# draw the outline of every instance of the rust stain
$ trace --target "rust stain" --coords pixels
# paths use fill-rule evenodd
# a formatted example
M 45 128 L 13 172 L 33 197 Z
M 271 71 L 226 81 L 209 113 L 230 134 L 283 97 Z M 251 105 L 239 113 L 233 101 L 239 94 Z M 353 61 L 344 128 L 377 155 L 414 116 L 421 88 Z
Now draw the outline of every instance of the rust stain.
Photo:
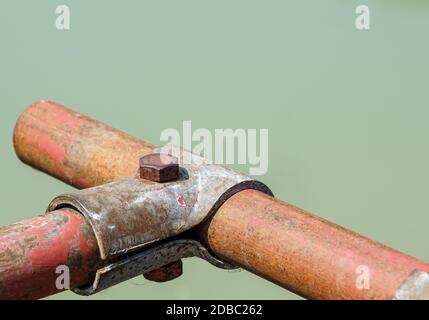
M 110 182 L 126 176 L 133 176 L 138 168 L 138 159 L 143 155 L 151 152 L 154 146 L 137 139 L 54 102 L 44 100 L 35 103 L 25 110 L 16 123 L 14 134 L 14 145 L 16 153 L 21 160 L 40 170 L 45 171 L 67 183 L 80 188 L 85 188 Z M 116 156 L 121 153 L 121 157 Z
M 390 299 L 402 281 L 415 269 L 429 270 L 429 265 L 423 262 L 378 243 L 286 203 L 253 190 L 245 190 L 233 196 L 222 205 L 215 216 L 200 227 L 199 233 L 214 253 L 227 260 L 235 263 L 305 297 L 315 299 Z M 359 264 L 371 267 L 371 286 L 369 290 L 357 290 L 356 285 L 356 268 Z

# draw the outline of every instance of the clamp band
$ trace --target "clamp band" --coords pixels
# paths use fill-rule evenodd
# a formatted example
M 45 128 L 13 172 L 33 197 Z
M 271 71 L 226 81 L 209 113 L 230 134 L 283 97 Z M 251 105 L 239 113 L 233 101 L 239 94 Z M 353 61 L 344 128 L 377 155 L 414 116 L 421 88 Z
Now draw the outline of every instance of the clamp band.
M 220 206 L 231 196 L 244 189 L 255 189 L 271 195 L 272 193 L 266 185 L 225 167 L 213 164 L 207 160 L 176 147 L 168 146 L 168 153 L 178 157 L 180 166 L 179 178 L 173 182 L 148 184 L 138 178 L 128 178 L 119 181 L 58 196 L 48 206 L 47 212 L 66 207 L 71 207 L 84 215 L 93 228 L 100 251 L 100 255 L 106 266 L 98 270 L 93 284 L 74 291 L 80 294 L 92 294 L 118 283 L 185 257 L 198 256 L 219 267 L 229 269 L 235 267 L 214 257 L 198 242 L 193 240 L 171 240 L 171 239 L 198 225 L 217 211 Z M 166 146 L 161 149 L 165 152 Z

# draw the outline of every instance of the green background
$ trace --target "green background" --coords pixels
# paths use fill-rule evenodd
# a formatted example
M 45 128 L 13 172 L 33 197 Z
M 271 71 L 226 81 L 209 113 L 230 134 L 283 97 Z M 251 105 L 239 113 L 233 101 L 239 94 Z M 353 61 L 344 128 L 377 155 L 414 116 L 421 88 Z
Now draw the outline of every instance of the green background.
M 52 197 L 72 188 L 19 162 L 14 153 L 12 142 L 13 126 L 19 114 L 33 101 L 44 99 L 54 100 L 155 144 L 159 143 L 159 133 L 167 127 L 180 128 L 183 120 L 192 120 L 193 128 L 268 128 L 270 137 L 269 154 L 269 173 L 259 178 L 270 186 L 278 197 L 351 229 L 424 260 L 429 260 L 427 227 L 429 222 L 428 181 L 429 55 L 429 5 L 427 1 L 303 1 L 197 0 L 141 1 L 8 1 L 2 0 L 0 6 L 0 89 L 1 207 L 0 226 L 42 213 Z M 191 259 L 185 261 L 185 273 L 180 279 L 164 284 L 151 283 L 139 277 L 90 298 L 162 299 L 167 298 L 270 298 L 295 299 L 300 297 L 245 271 L 229 272 L 218 270 L 202 261 Z M 355 9 L 358 4 L 369 4 L 371 11 L 371 31 L 357 31 L 354 25 Z M 65 3 L 71 8 L 71 31 L 58 31 L 55 27 L 55 7 Z M 49 299 L 82 298 L 67 291 Z

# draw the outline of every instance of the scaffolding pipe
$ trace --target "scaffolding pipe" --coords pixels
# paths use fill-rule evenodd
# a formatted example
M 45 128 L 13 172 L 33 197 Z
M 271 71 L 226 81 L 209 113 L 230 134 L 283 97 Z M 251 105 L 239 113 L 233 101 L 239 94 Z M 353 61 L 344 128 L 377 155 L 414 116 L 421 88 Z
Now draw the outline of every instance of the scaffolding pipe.
M 215 254 L 233 263 L 304 297 L 315 299 L 392 299 L 400 286 L 416 270 L 429 271 L 428 264 L 309 213 L 282 201 L 253 190 L 243 190 L 227 200 L 210 220 L 197 228 L 196 236 Z M 47 101 L 40 101 L 27 108 L 17 121 L 14 133 L 14 145 L 17 155 L 22 161 L 67 183 L 78 188 L 85 188 L 110 182 L 125 177 L 135 175 L 140 157 L 151 152 L 155 147 L 56 103 Z M 31 258 L 38 263 L 29 265 L 29 273 L 34 279 L 48 273 L 52 274 L 61 258 L 69 248 L 56 251 L 61 242 L 68 243 L 73 237 L 82 238 L 85 221 L 77 213 L 67 212 L 81 222 L 67 225 L 70 229 L 67 233 L 60 232 L 62 240 L 46 237 L 41 248 Z M 0 281 L 7 275 L 9 289 L 0 284 L 0 298 L 9 297 L 38 298 L 54 293 L 51 281 L 41 281 L 35 286 L 24 284 L 18 268 L 6 267 L 14 264 L 0 256 Z M 98 255 L 94 258 L 95 244 L 84 250 L 74 246 L 72 257 L 79 256 L 81 261 L 77 270 L 81 276 L 73 274 L 72 284 L 79 285 L 87 281 L 100 261 Z M 11 256 L 25 256 L 26 252 L 38 247 L 38 240 L 30 245 L 24 241 L 24 233 L 16 233 L 7 244 L 11 231 L 6 226 L 0 232 L 0 255 L 4 255 L 4 248 L 8 248 Z M 358 282 L 365 271 L 370 280 L 363 287 Z M 48 223 L 49 217 L 39 217 L 41 223 Z M 51 216 L 64 215 L 64 212 L 53 212 Z M 25 296 L 19 292 L 33 290 Z
M 90 282 L 100 262 L 99 253 L 96 239 L 91 227 L 86 222 L 82 215 L 70 209 L 61 209 L 42 216 L 33 217 L 11 225 L 0 228 L 0 299 L 36 299 L 48 296 L 67 288 L 68 282 L 60 277 L 64 271 L 63 266 L 67 266 L 70 272 L 70 288 L 78 287 Z

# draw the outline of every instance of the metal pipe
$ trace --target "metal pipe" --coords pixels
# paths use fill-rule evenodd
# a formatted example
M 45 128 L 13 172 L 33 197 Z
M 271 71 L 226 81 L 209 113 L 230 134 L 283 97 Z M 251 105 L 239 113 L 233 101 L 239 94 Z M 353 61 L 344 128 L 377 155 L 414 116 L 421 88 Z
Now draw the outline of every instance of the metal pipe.
M 305 297 L 316 299 L 391 299 L 400 284 L 404 282 L 414 269 L 429 271 L 429 265 L 425 263 L 315 216 L 284 202 L 247 189 L 232 197 L 221 207 L 213 218 L 200 228 L 198 233 L 214 253 L 259 275 Z M 121 177 L 134 175 L 138 167 L 138 158 L 152 151 L 153 146 L 73 111 L 53 102 L 41 101 L 30 106 L 19 118 L 14 133 L 14 144 L 17 155 L 24 162 L 78 188 L 88 187 L 113 181 Z M 369 287 L 356 285 L 361 271 L 369 271 Z
M 416 268 L 428 272 L 429 265 L 423 262 L 320 218 L 282 201 L 253 190 L 244 190 L 226 201 L 207 225 L 203 235 L 207 236 L 209 247 L 218 255 L 243 267 L 304 297 L 314 299 L 391 299 L 398 288 Z M 368 284 L 369 288 L 365 288 L 365 283 L 359 283 L 367 270 L 369 275 Z
M 66 278 L 62 279 L 61 275 L 68 277 L 64 272 L 69 272 L 70 288 L 83 285 L 89 282 L 100 261 L 97 243 L 91 227 L 86 222 L 82 215 L 70 209 L 61 209 L 42 216 L 32 218 L 7 226 L 0 228 L 0 299 L 36 299 L 51 295 L 60 291 L 68 286 Z M 68 271 L 56 268 L 60 266 L 68 266 Z
M 139 165 L 139 157 L 152 152 L 154 146 L 88 117 L 53 102 L 41 101 L 32 105 L 23 112 L 16 123 L 13 139 L 14 147 L 17 155 L 25 163 L 80 189 L 111 182 L 124 177 L 133 175 L 137 172 Z

